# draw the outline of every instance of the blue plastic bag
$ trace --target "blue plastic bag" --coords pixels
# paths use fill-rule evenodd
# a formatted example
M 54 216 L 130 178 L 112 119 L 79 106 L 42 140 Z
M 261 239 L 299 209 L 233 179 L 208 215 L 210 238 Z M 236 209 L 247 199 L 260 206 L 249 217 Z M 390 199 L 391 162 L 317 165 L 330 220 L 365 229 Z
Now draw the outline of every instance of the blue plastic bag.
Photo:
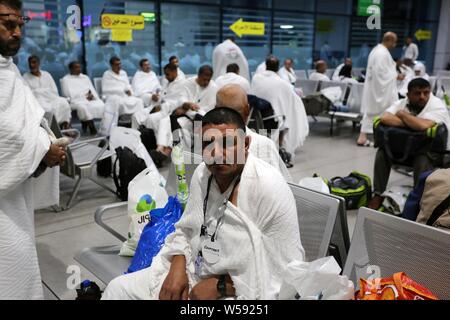
M 165 242 L 166 237 L 170 234 L 175 231 L 175 225 L 181 217 L 183 210 L 181 205 L 177 198 L 173 197 L 169 197 L 168 202 L 164 208 L 159 209 L 155 209 L 150 212 L 151 220 L 144 228 L 140 238 L 138 244 L 135 254 L 129 267 L 127 273 L 132 273 L 146 268 L 150 266 L 154 257 L 157 255 Z

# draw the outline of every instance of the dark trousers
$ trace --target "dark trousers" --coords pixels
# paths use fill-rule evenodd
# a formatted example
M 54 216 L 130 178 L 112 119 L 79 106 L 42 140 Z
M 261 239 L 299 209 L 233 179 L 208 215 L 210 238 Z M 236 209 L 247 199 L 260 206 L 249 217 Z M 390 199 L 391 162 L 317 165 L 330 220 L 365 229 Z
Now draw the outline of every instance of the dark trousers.
M 374 193 L 380 195 L 385 192 L 388 182 L 392 165 L 393 164 L 391 160 L 383 149 L 378 149 L 375 160 L 374 173 Z M 420 174 L 426 171 L 432 170 L 435 166 L 439 166 L 442 161 L 443 156 L 435 153 L 418 154 L 412 158 L 412 165 L 414 173 L 414 185 L 416 186 L 419 180 Z

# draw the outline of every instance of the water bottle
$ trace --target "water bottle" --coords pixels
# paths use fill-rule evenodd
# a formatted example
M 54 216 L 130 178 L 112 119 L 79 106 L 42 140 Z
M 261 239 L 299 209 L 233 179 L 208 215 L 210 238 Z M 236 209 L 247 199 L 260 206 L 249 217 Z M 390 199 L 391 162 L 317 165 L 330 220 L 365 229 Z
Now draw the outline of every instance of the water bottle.
M 443 97 L 445 102 L 448 107 L 450 107 L 450 99 L 447 93 L 444 91 L 444 95 Z
M 77 293 L 77 297 L 76 300 L 100 300 L 101 298 L 101 291 L 98 285 L 94 282 L 89 280 L 84 280 L 80 285 L 80 289 L 76 289 Z
M 177 178 L 177 197 L 184 209 L 186 204 L 189 197 L 189 192 L 188 185 L 186 179 L 186 171 L 184 161 L 183 150 L 180 144 L 178 144 L 173 147 L 172 154 L 172 161 L 175 167 L 175 171 Z

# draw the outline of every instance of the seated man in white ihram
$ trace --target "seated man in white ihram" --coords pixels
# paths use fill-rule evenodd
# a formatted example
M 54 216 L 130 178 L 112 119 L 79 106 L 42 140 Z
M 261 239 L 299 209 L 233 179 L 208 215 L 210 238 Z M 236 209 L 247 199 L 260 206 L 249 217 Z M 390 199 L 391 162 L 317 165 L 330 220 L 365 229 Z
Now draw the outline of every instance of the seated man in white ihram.
M 21 1 L 1 1 L 0 6 L 0 124 L 0 198 L 0 300 L 19 300 L 44 299 L 35 239 L 32 178 L 47 167 L 58 165 L 64 161 L 66 154 L 62 147 L 51 143 L 49 129 L 44 120 L 44 112 L 30 90 L 25 84 L 17 68 L 14 64 L 12 58 L 20 50 L 21 29 L 25 22 L 21 13 Z
M 286 166 L 280 156 L 277 148 L 274 142 L 267 137 L 253 131 L 247 127 L 246 130 L 247 135 L 251 137 L 251 142 L 249 152 L 253 155 L 271 165 L 281 173 L 287 182 L 292 182 L 292 178 Z M 239 85 L 233 84 L 229 84 L 220 89 L 217 94 L 217 107 L 228 107 L 238 112 L 242 117 L 245 123 L 249 122 L 250 108 L 246 92 Z
M 173 139 L 170 120 L 170 114 L 163 111 L 175 109 L 182 104 L 180 94 L 183 89 L 181 85 L 183 82 L 178 75 L 178 68 L 173 64 L 167 64 L 164 68 L 165 80 L 161 93 L 157 95 L 157 101 L 154 107 L 145 108 L 143 111 L 136 113 L 132 116 L 132 128 L 137 130 L 141 126 L 154 130 L 155 133 L 157 146 L 156 153 L 152 153 L 151 155 L 157 166 L 162 165 L 162 162 L 170 155 L 173 144 Z
M 284 80 L 291 84 L 295 87 L 295 84 L 297 80 L 297 77 L 294 71 L 293 66 L 293 59 L 289 58 L 284 60 L 284 65 L 278 72 L 279 76 Z
M 229 65 L 228 64 L 226 71 L 227 73 L 217 78 L 215 82 L 216 82 L 217 88 L 219 90 L 223 87 L 229 84 L 234 84 L 238 85 L 248 94 L 250 91 L 250 84 L 248 80 L 241 76 L 240 75 L 240 69 L 238 65 L 234 63 Z
M 62 78 L 61 85 L 62 92 L 65 97 L 69 98 L 71 107 L 77 111 L 77 115 L 81 122 L 83 132 L 86 132 L 88 127 L 92 135 L 98 134 L 93 119 L 102 119 L 104 114 L 105 105 L 98 95 L 89 77 L 81 73 L 81 65 L 79 61 L 74 61 L 69 64 L 69 72 L 71 73 Z
M 212 58 L 214 73 L 214 80 L 221 76 L 225 74 L 227 68 L 230 64 L 234 63 L 238 65 L 240 70 L 240 75 L 249 81 L 250 79 L 248 62 L 244 54 L 240 48 L 235 43 L 233 38 L 229 38 L 219 45 L 214 49 Z
M 139 63 L 141 70 L 138 70 L 135 74 L 132 81 L 132 88 L 135 96 L 140 98 L 143 100 L 145 107 L 150 107 L 154 105 L 158 100 L 158 96 L 161 89 L 161 85 L 158 78 L 155 73 L 151 69 L 150 63 L 148 59 L 142 59 Z
M 287 153 L 290 153 L 293 159 L 296 150 L 302 146 L 309 133 L 309 124 L 304 105 L 300 97 L 296 94 L 291 85 L 279 77 L 277 73 L 279 69 L 279 61 L 275 56 L 269 56 L 266 62 L 267 70 L 254 76 L 252 83 L 251 94 L 266 100 L 271 103 L 275 115 L 281 115 L 286 117 L 281 127 L 279 127 L 280 133 L 279 142 L 280 148 L 284 148 Z
M 217 86 L 212 79 L 213 75 L 213 70 L 210 65 L 201 66 L 196 77 L 184 80 L 180 85 L 182 87 L 180 96 L 178 101 L 180 104 L 171 104 L 163 105 L 164 111 L 171 115 L 171 120 L 172 132 L 180 130 L 183 132 L 183 142 L 185 142 L 188 148 L 190 145 L 194 126 L 192 121 L 199 120 L 202 116 L 215 107 L 216 101 Z
M 150 267 L 137 272 L 118 277 L 109 283 L 103 295 L 104 300 L 145 299 L 177 300 L 256 299 L 268 300 L 277 299 L 281 288 L 283 271 L 291 261 L 304 261 L 304 252 L 301 242 L 295 200 L 289 187 L 279 172 L 267 163 L 249 154 L 250 137 L 245 134 L 246 129 L 241 115 L 229 108 L 216 108 L 206 114 L 202 119 L 203 163 L 196 169 L 191 182 L 190 196 L 183 215 L 175 227 L 175 232 L 168 236 L 159 254 L 154 258 Z
M 329 77 L 326 75 L 326 71 L 328 67 L 326 62 L 324 60 L 320 60 L 315 63 L 315 67 L 316 71 L 312 73 L 309 77 L 309 80 L 314 80 L 328 82 L 326 81 L 330 81 Z
M 65 98 L 59 96 L 57 87 L 51 75 L 47 72 L 40 69 L 40 59 L 36 56 L 30 56 L 28 60 L 30 72 L 24 74 L 23 77 L 41 106 L 46 112 L 53 114 L 58 124 L 64 129 L 70 129 L 71 113 L 71 108 L 68 102 Z
M 112 57 L 110 60 L 111 70 L 106 70 L 102 78 L 102 92 L 106 97 L 105 112 L 101 128 L 101 134 L 107 136 L 110 134 L 112 127 L 117 126 L 119 117 L 121 115 L 131 115 L 144 109 L 144 105 L 142 99 L 133 96 L 132 89 L 126 72 L 121 69 L 121 60 L 117 57 Z

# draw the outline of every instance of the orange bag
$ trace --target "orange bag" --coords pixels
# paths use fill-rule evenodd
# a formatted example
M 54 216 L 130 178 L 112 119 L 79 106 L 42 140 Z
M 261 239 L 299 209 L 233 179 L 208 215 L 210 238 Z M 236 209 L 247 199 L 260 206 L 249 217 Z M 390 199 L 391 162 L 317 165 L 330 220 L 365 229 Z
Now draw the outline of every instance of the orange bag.
M 355 293 L 355 299 L 358 300 L 438 300 L 438 298 L 426 288 L 415 282 L 403 272 L 395 273 L 392 278 L 381 278 L 369 280 L 360 279 L 360 290 Z

